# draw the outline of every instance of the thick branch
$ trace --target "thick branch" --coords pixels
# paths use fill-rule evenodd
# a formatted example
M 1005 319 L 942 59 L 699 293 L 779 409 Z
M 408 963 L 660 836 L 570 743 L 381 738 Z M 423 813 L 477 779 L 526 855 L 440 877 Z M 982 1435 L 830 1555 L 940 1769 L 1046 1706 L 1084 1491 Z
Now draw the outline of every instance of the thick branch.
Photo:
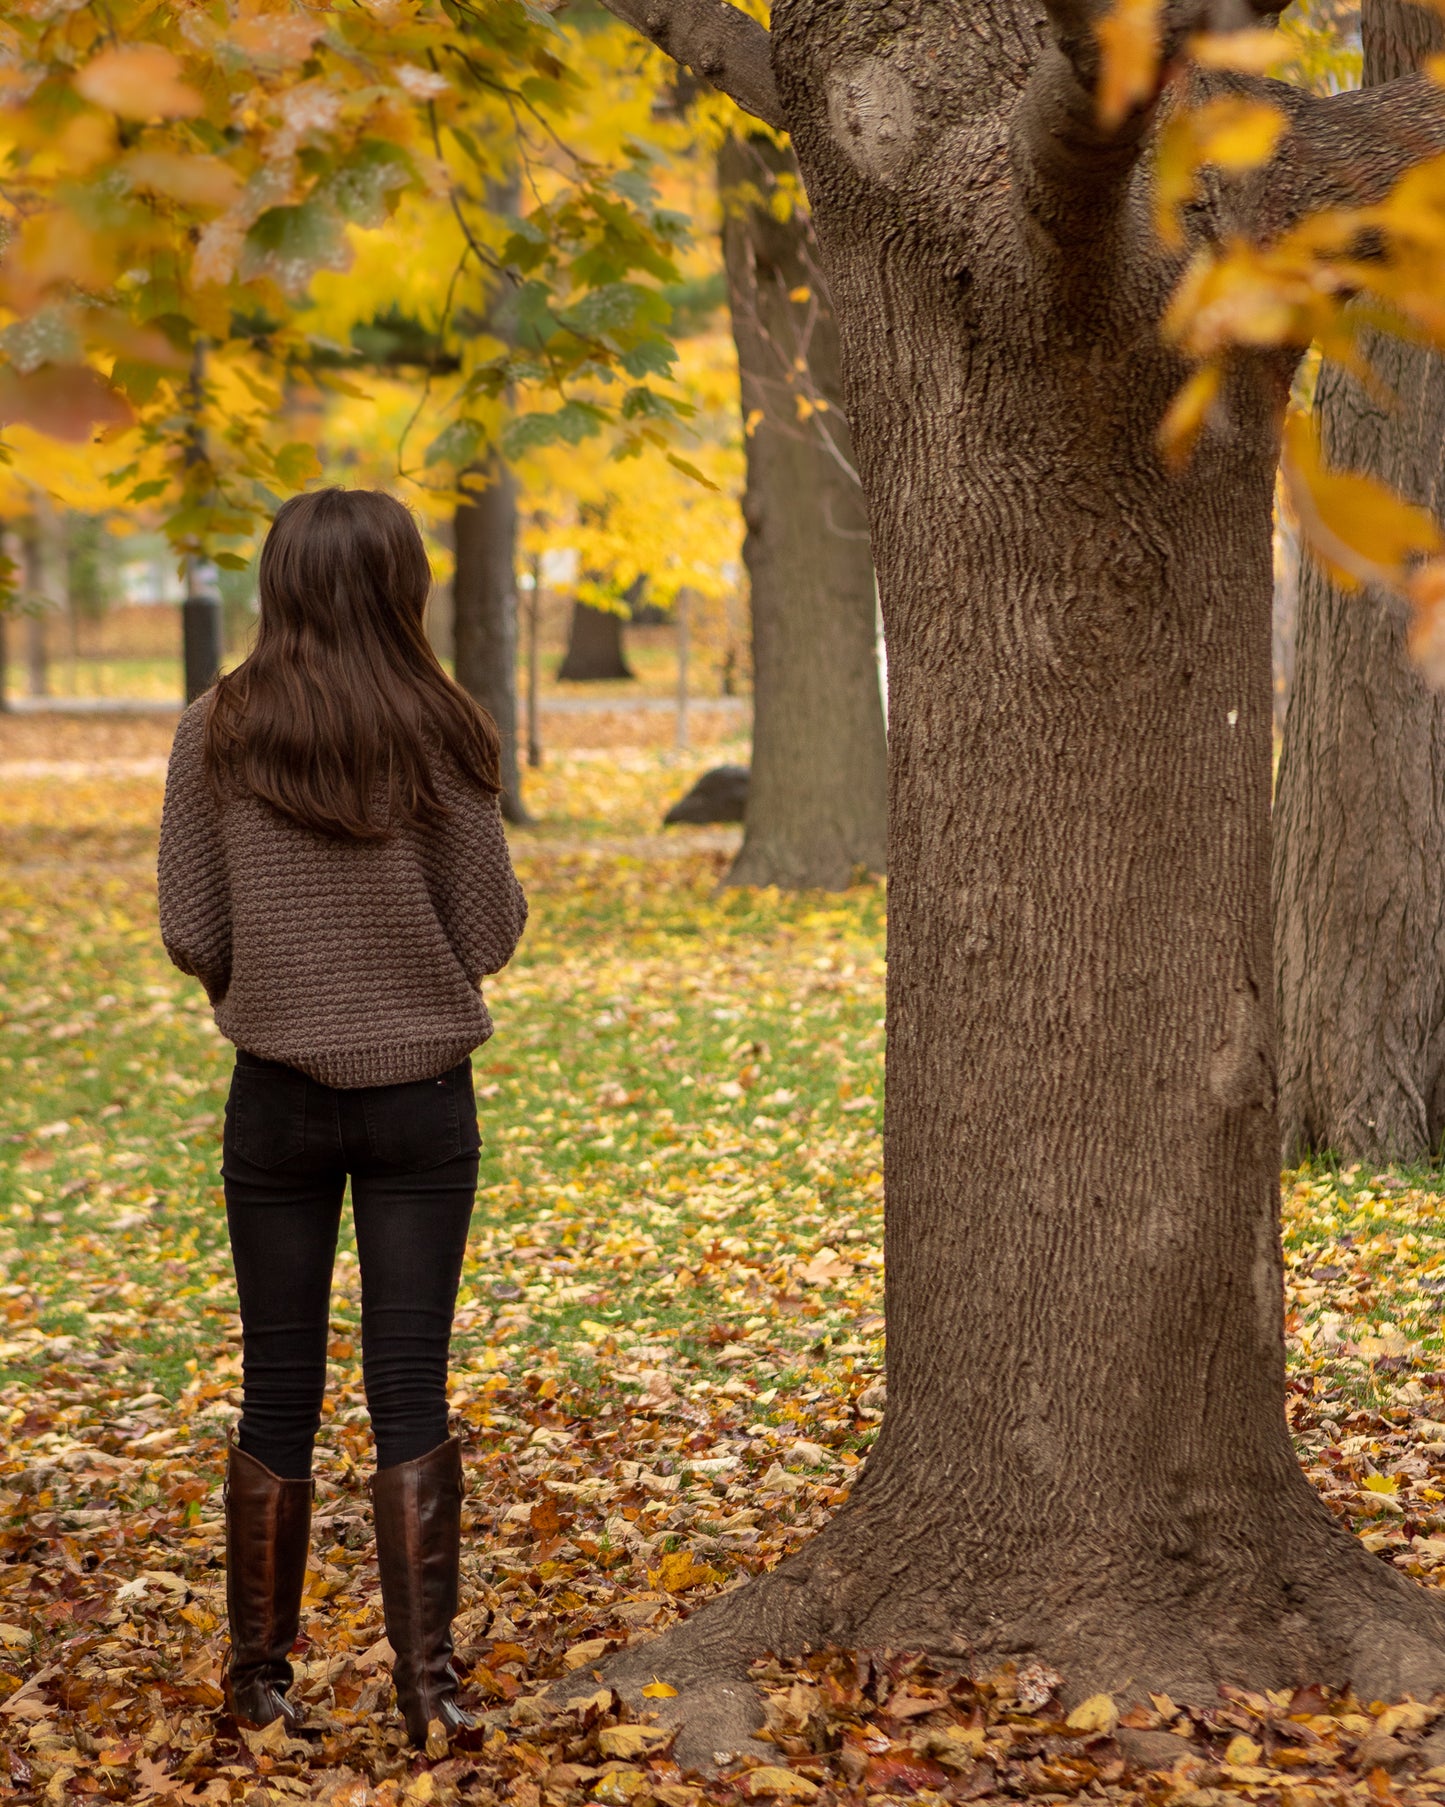
M 1380 201 L 1409 169 L 1445 152 L 1445 91 L 1422 76 L 1413 75 L 1369 88 L 1320 97 L 1280 83 L 1225 80 L 1208 84 L 1216 91 L 1253 92 L 1279 106 L 1290 119 L 1290 131 L 1270 165 L 1231 197 L 1228 222 L 1259 240 L 1272 238 L 1309 215 L 1329 209 L 1368 206 Z
M 1098 124 L 1091 59 L 1078 40 L 1060 34 L 1061 41 L 1045 46 L 1031 74 L 1014 120 L 1013 157 L 1020 179 L 1020 195 L 1030 212 L 1052 235 L 1061 240 L 1091 236 L 1111 212 L 1140 154 L 1154 116 L 1154 104 L 1139 110 L 1118 129 L 1107 132 Z
M 723 0 L 602 0 L 609 11 L 642 34 L 665 53 L 725 93 L 744 110 L 778 130 L 787 129 L 771 66 L 768 30 L 743 11 Z
M 1120 123 L 1106 128 L 1099 120 L 1098 93 L 1102 62 L 1099 28 L 1107 8 L 1103 0 L 1045 0 L 1051 36 L 1032 72 L 1014 120 L 1013 154 L 1030 211 L 1060 240 L 1093 236 L 1113 217 L 1150 134 L 1173 62 L 1190 31 L 1196 28 L 1212 0 L 1165 0 L 1154 89 Z M 1262 11 L 1275 0 L 1247 0 L 1240 12 Z

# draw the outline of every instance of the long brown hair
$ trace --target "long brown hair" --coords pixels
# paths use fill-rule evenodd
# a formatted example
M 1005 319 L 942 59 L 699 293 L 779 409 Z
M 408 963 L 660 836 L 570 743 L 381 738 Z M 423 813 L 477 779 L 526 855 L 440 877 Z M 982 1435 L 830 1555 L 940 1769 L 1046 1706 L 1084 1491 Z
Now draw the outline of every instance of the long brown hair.
M 259 560 L 260 621 L 255 648 L 242 665 L 218 681 L 205 733 L 205 766 L 218 790 L 236 784 L 308 829 L 336 837 L 372 841 L 385 838 L 404 822 L 434 826 L 447 814 L 434 782 L 435 756 L 444 750 L 475 783 L 492 794 L 500 790 L 498 731 L 490 716 L 445 674 L 426 637 L 422 623 L 432 577 L 418 526 L 401 502 L 381 491 L 330 487 L 296 496 L 278 508 Z

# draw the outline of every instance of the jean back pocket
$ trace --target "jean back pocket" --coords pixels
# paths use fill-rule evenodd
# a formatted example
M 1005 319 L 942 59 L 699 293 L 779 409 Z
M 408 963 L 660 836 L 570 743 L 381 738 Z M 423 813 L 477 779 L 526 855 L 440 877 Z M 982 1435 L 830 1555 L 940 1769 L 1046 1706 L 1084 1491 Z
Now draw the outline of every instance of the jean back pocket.
M 224 1144 L 227 1149 L 255 1165 L 268 1169 L 302 1154 L 306 1140 L 306 1106 L 309 1081 L 302 1072 L 279 1063 L 238 1056 L 225 1113 Z
M 363 1099 L 368 1148 L 372 1158 L 388 1167 L 404 1171 L 425 1171 L 467 1153 L 475 1153 L 480 1146 L 471 1063 L 469 1058 L 445 1074 L 427 1080 L 366 1089 Z

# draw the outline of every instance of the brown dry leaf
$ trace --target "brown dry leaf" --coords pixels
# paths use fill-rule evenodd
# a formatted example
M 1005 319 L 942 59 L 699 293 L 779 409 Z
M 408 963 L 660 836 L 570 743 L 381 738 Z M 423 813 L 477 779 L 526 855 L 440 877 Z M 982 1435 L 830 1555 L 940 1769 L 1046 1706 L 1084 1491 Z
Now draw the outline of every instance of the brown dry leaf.
M 218 158 L 195 154 L 183 156 L 162 151 L 135 151 L 126 156 L 118 167 L 133 189 L 163 194 L 192 207 L 226 209 L 237 199 L 243 185 L 233 168 Z
M 61 440 L 82 444 L 92 439 L 97 429 L 128 425 L 133 417 L 129 403 L 96 372 L 82 365 L 46 364 L 31 372 L 21 372 L 10 366 L 0 370 L 0 425 L 23 424 Z

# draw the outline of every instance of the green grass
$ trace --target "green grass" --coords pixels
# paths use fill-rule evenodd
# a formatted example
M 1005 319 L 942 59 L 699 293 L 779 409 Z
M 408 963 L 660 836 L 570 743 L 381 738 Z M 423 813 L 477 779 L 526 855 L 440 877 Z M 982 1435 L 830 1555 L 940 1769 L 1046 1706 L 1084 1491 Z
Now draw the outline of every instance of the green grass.
M 667 1337 L 690 1364 L 691 1387 L 724 1385 L 731 1370 L 714 1357 L 738 1340 L 779 1392 L 758 1411 L 800 1410 L 793 1394 L 820 1391 L 807 1372 L 830 1342 L 855 1342 L 870 1364 L 878 1359 L 883 890 L 872 886 L 826 901 L 716 890 L 723 856 L 685 841 L 673 859 L 548 851 L 556 837 L 651 829 L 678 780 L 660 757 L 620 777 L 595 761 L 548 773 L 570 810 L 515 844 L 534 915 L 517 961 L 488 991 L 500 1033 L 475 1059 L 485 1145 L 479 1202 L 459 1315 L 457 1386 L 462 1400 L 489 1375 L 555 1361 L 585 1380 L 610 1340 Z M 53 1428 L 87 1415 L 101 1379 L 174 1397 L 202 1376 L 235 1380 L 235 1320 L 217 1168 L 219 1127 L 231 1052 L 213 1029 L 199 988 L 169 968 L 156 940 L 147 858 L 159 784 L 135 779 L 75 787 L 37 778 L 11 792 L 3 825 L 15 872 L 0 894 L 0 1083 L 8 1102 L 0 1159 L 0 1386 L 50 1376 L 49 1395 L 76 1394 Z M 338 1273 L 334 1322 L 343 1342 L 356 1321 L 356 1273 L 348 1236 Z M 843 1277 L 799 1287 L 792 1275 L 824 1246 L 838 1250 Z M 827 1377 L 827 1400 L 851 1387 L 851 1360 Z

